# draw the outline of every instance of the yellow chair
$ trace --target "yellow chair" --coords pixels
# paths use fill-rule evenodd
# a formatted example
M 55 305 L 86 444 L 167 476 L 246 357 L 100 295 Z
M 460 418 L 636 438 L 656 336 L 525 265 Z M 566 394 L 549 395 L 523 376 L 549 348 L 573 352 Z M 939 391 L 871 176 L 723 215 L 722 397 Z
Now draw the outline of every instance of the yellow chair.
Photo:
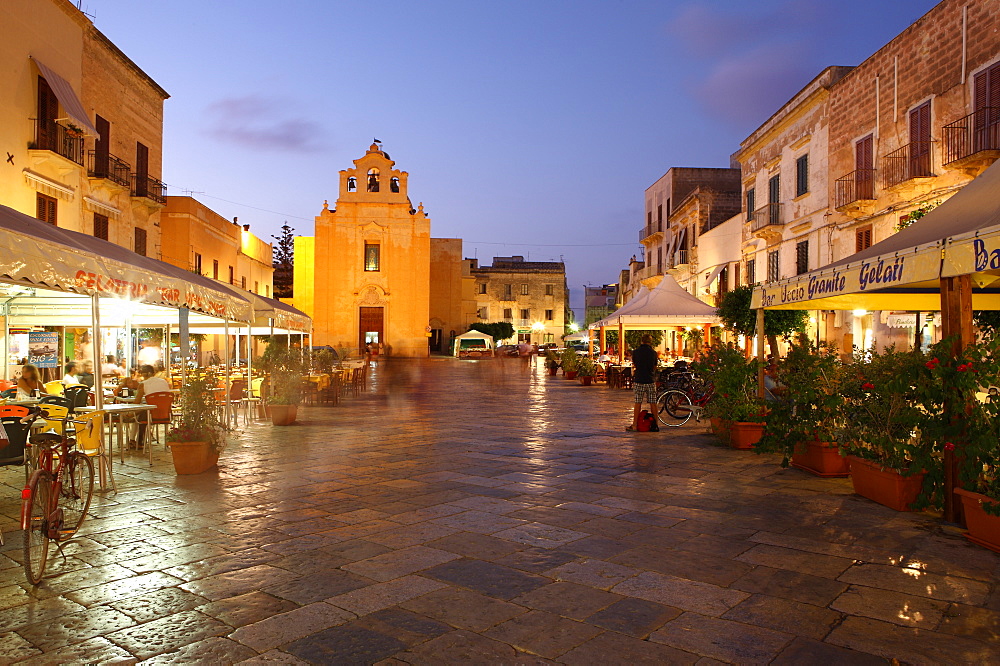
M 105 488 L 105 473 L 110 480 L 113 490 L 117 492 L 116 483 L 113 476 L 110 457 L 105 449 L 103 436 L 105 411 L 95 411 L 84 414 L 78 414 L 75 419 L 78 422 L 74 424 L 76 431 L 76 450 L 91 458 L 96 458 L 101 488 Z
M 42 414 L 46 424 L 46 429 L 62 434 L 65 432 L 65 420 L 69 414 L 69 410 L 66 406 L 51 404 L 42 404 L 38 406 L 42 409 Z
M 64 386 L 61 381 L 55 380 L 57 381 L 51 381 L 44 384 L 44 388 L 46 392 L 52 395 L 63 395 L 64 391 Z

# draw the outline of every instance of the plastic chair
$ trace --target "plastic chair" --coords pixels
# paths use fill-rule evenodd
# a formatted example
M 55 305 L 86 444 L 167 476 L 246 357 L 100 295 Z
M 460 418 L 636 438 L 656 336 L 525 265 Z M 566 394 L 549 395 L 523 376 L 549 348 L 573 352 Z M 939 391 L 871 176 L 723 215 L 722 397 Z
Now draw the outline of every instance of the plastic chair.
M 68 407 L 59 404 L 43 403 L 40 406 L 48 430 L 51 430 L 62 435 L 65 431 L 65 424 L 64 420 L 69 416 L 70 411 Z
M 68 411 L 72 411 L 75 406 L 74 400 L 64 395 L 46 395 L 39 400 L 39 404 L 46 405 L 57 405 L 66 407 Z
M 95 411 L 77 416 L 75 420 L 83 422 L 75 424 L 76 430 L 76 450 L 89 457 L 98 459 L 99 481 L 103 490 L 105 486 L 105 472 L 110 480 L 113 490 L 118 492 L 112 471 L 111 461 L 103 442 L 104 417 L 105 413 L 101 411 Z
M 7 399 L 12 399 L 16 398 L 17 388 L 13 387 L 0 391 L 0 398 Z
M 71 402 L 71 409 L 87 406 L 89 398 L 89 388 L 85 385 L 80 384 L 76 385 L 71 385 L 66 387 L 63 396 Z
M 10 466 L 23 465 L 25 469 L 25 481 L 27 482 L 30 472 L 29 467 L 30 457 L 28 447 L 28 438 L 30 427 L 19 420 L 28 414 L 28 409 L 21 406 L 2 406 L 0 410 L 0 422 L 6 435 L 6 439 L 0 439 L 0 466 Z
M 158 432 L 158 426 L 164 426 L 170 424 L 172 419 L 172 408 L 174 396 L 171 392 L 155 392 L 145 395 L 145 402 L 156 407 L 149 414 L 149 418 L 147 428 L 151 427 L 154 429 L 154 433 Z M 143 445 L 148 447 L 150 464 L 152 464 L 152 441 L 159 441 L 158 436 L 151 441 L 148 430 Z M 164 444 L 166 449 L 165 440 L 164 436 Z
M 250 412 L 253 411 L 256 418 L 258 408 L 262 401 L 262 390 L 265 379 L 264 377 L 259 377 L 251 380 L 249 390 L 244 392 L 243 405 L 245 412 L 245 422 L 249 423 L 250 417 Z
M 244 398 L 246 391 L 246 380 L 242 379 L 233 379 L 228 392 L 228 401 L 230 410 L 230 414 L 234 424 L 238 424 L 239 418 L 239 412 L 244 403 Z
M 52 395 L 63 395 L 64 391 L 64 384 L 60 381 L 56 380 L 54 381 L 47 382 L 43 385 L 46 392 Z

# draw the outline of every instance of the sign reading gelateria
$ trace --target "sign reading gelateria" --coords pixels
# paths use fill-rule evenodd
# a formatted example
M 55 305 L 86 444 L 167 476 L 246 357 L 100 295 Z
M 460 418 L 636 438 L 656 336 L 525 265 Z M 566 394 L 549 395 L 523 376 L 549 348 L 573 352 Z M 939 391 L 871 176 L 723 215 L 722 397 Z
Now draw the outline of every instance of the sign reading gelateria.
M 755 309 L 802 304 L 804 309 L 821 306 L 816 302 L 833 297 L 869 293 L 884 289 L 937 279 L 940 271 L 940 250 L 936 245 L 917 252 L 900 255 L 878 256 L 818 272 L 804 274 L 779 283 L 757 287 L 754 291 L 751 307 Z

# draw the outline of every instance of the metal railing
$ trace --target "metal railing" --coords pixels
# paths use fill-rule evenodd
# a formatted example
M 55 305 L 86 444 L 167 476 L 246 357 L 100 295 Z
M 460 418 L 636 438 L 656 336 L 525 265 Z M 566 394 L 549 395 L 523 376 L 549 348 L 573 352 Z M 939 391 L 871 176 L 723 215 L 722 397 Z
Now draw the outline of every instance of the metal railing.
M 869 201 L 875 199 L 875 183 L 876 169 L 858 169 L 838 179 L 835 184 L 835 207 L 840 208 L 859 201 Z
M 687 265 L 689 262 L 689 251 L 685 249 L 675 251 L 671 263 L 671 267 L 675 268 L 679 266 Z
M 934 175 L 931 170 L 932 160 L 932 142 L 912 142 L 899 148 L 883 157 L 880 173 L 882 180 L 882 187 L 889 188 L 914 178 L 929 177 Z
M 34 148 L 42 150 L 48 150 L 56 153 L 82 166 L 84 162 L 84 141 L 83 136 L 52 120 L 35 119 L 35 135 Z
M 640 231 L 640 235 L 639 238 L 640 242 L 645 239 L 658 233 L 662 233 L 662 223 L 657 224 L 655 223 L 653 224 L 644 226 Z
M 985 107 L 943 127 L 942 130 L 945 147 L 944 163 L 949 164 L 966 158 L 980 152 L 990 150 L 995 151 L 1000 150 L 1000 107 Z
M 139 174 L 132 174 L 132 188 L 131 195 L 134 197 L 144 197 L 160 204 L 166 204 L 166 185 L 161 181 L 150 176 L 142 176 Z
M 781 203 L 770 203 L 755 210 L 752 215 L 751 226 L 751 231 L 755 232 L 769 226 L 780 226 L 784 224 L 782 205 Z
M 88 155 L 88 173 L 90 177 L 106 179 L 128 188 L 131 184 L 131 168 L 128 163 L 109 153 L 100 154 L 95 150 L 89 150 Z

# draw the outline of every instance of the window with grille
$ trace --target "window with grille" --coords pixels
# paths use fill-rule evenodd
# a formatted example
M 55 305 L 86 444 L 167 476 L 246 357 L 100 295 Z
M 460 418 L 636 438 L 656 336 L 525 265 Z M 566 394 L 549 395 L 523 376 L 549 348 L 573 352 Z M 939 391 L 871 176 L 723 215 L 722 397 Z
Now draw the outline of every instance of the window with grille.
M 510 308 L 505 308 L 503 311 L 503 319 L 508 320 L 512 319 L 512 309 Z
M 521 295 L 528 295 L 529 293 L 529 285 L 525 283 L 521 283 Z
M 522 320 L 526 320 L 530 318 L 530 309 L 520 309 L 520 317 Z
M 134 252 L 145 257 L 147 253 L 147 233 L 145 229 L 138 227 L 136 227 L 134 231 Z
M 36 218 L 42 221 L 55 225 L 57 224 L 57 199 L 40 193 L 36 193 Z
M 796 243 L 796 273 L 800 275 L 809 271 L 809 241 L 807 240 Z
M 748 285 L 753 285 L 757 283 L 756 275 L 756 271 L 755 267 L 756 261 L 755 259 L 750 259 L 746 261 L 745 283 Z
M 554 319 L 553 314 L 554 311 L 552 309 L 548 309 L 546 310 L 545 311 L 545 320 L 547 321 L 551 321 Z
M 365 243 L 364 252 L 364 270 L 367 272 L 376 272 L 380 271 L 380 244 L 376 243 Z
M 503 296 L 504 300 L 512 300 L 512 284 L 504 284 Z
M 855 252 L 859 252 L 866 249 L 872 245 L 872 226 L 870 225 L 856 229 L 856 247 Z
M 773 282 L 778 280 L 780 276 L 779 263 L 779 250 L 769 251 L 767 257 L 767 278 L 768 282 Z
M 796 197 L 808 193 L 809 189 L 808 158 L 808 154 L 800 156 L 796 161 Z
M 103 214 L 94 213 L 94 220 L 93 233 L 94 237 L 105 240 L 109 240 L 109 218 Z

